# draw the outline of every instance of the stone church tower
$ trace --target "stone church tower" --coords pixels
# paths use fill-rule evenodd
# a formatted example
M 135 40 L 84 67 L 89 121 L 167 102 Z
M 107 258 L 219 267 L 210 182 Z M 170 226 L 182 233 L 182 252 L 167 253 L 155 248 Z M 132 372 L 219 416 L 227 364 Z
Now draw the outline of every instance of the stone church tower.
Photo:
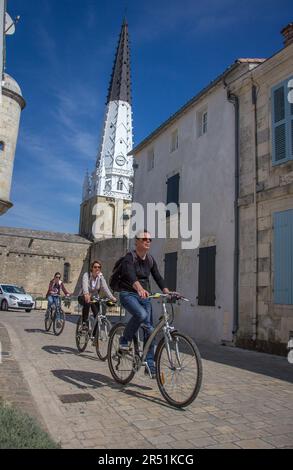
M 13 205 L 10 199 L 11 186 L 15 153 L 18 136 L 20 117 L 22 109 L 26 106 L 19 86 L 13 78 L 4 72 L 5 66 L 5 37 L 7 33 L 12 34 L 14 26 L 12 21 L 6 11 L 6 2 L 0 0 L 0 215 L 5 213 Z M 9 21 L 11 21 L 11 25 L 9 27 Z
M 128 227 L 127 221 L 132 199 L 133 173 L 133 158 L 128 155 L 132 148 L 132 119 L 131 98 L 130 57 L 127 21 L 123 21 L 117 49 L 107 98 L 105 116 L 99 151 L 95 169 L 90 176 L 86 172 L 83 188 L 83 193 L 80 211 L 80 221 L 79 234 L 87 238 L 99 240 L 104 238 L 119 237 L 127 233 Z M 104 211 L 101 213 L 101 204 L 104 204 Z

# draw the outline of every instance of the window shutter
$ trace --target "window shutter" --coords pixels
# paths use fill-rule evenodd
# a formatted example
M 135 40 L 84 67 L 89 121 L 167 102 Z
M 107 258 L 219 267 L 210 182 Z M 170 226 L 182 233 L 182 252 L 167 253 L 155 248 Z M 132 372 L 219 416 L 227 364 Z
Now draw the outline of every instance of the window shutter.
M 176 203 L 178 206 L 179 202 L 179 180 L 180 176 L 178 173 L 173 176 L 167 179 L 167 204 L 172 203 Z
M 216 246 L 210 246 L 212 247 L 200 248 L 199 251 L 199 267 L 198 290 L 198 305 L 209 306 L 215 306 L 215 266 Z
M 273 158 L 274 162 L 279 162 L 285 160 L 287 156 L 286 147 L 286 124 L 285 101 L 285 86 L 283 85 L 277 88 L 273 89 L 272 94 L 272 104 L 273 108 L 272 113 L 273 123 L 272 121 L 273 141 Z
M 177 252 L 172 252 L 174 253 L 166 253 L 165 256 L 165 266 L 164 279 L 167 287 L 171 290 L 176 291 L 177 281 Z
M 274 214 L 274 302 L 277 304 L 284 304 L 288 305 L 293 304 L 293 210 L 289 210 L 287 211 L 279 212 Z

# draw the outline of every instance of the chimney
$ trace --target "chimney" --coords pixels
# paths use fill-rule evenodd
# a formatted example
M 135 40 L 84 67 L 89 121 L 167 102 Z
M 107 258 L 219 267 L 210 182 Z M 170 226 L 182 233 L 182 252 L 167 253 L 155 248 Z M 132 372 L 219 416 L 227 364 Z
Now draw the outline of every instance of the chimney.
M 289 23 L 288 25 L 281 30 L 281 33 L 284 37 L 284 45 L 285 47 L 292 43 L 293 43 L 293 23 Z

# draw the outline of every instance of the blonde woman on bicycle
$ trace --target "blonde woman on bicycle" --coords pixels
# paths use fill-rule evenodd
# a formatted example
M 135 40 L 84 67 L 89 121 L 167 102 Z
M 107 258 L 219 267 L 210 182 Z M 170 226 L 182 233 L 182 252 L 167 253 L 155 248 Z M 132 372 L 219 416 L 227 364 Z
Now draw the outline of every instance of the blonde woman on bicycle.
M 96 260 L 91 263 L 90 269 L 90 273 L 85 272 L 82 279 L 82 286 L 78 300 L 80 304 L 83 307 L 82 312 L 82 319 L 84 327 L 88 328 L 88 320 L 90 308 L 92 311 L 95 318 L 98 313 L 99 308 L 97 303 L 91 303 L 92 296 L 99 297 L 102 289 L 108 298 L 114 302 L 116 302 L 116 299 L 111 292 L 103 275 L 101 271 L 102 265 L 99 260 Z

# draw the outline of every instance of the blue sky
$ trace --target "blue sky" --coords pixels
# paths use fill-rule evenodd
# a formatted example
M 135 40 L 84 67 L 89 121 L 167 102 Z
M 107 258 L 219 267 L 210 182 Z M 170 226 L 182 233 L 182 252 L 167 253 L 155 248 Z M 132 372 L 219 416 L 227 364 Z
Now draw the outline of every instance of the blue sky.
M 14 170 L 11 199 L 15 206 L 1 218 L 1 225 L 77 233 L 83 179 L 86 169 L 94 170 L 112 66 L 126 3 L 131 45 L 134 144 L 138 143 L 239 57 L 269 57 L 283 47 L 280 29 L 293 19 L 292 0 L 250 0 L 243 2 L 232 0 L 154 0 L 141 1 L 95 0 L 8 0 L 8 10 L 11 16 L 22 16 L 15 35 L 7 37 L 7 72 L 15 78 L 21 87 L 27 106 L 22 114 Z

